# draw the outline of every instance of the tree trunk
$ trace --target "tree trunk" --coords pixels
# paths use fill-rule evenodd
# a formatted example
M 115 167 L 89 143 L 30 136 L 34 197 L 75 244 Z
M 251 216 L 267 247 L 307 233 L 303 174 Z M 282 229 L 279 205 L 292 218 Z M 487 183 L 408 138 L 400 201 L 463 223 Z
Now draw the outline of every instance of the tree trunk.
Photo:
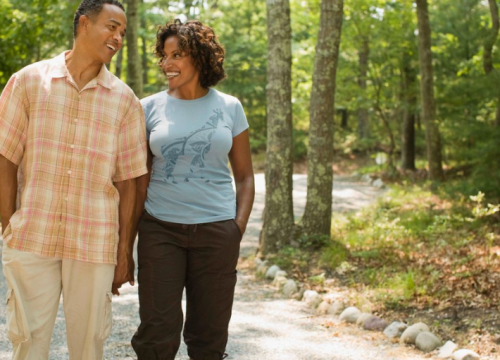
M 402 76 L 403 108 L 402 138 L 401 153 L 401 168 L 405 170 L 416 170 L 415 163 L 415 123 L 416 119 L 415 112 L 417 105 L 417 97 L 415 92 L 416 74 L 410 63 L 411 60 L 408 53 L 403 55 Z
M 484 44 L 483 61 L 483 65 L 485 73 L 488 74 L 493 71 L 492 50 L 497 38 L 500 26 L 499 20 L 498 9 L 497 5 L 496 0 L 488 0 L 490 8 L 490 12 L 492 21 L 492 27 L 488 36 Z
M 294 223 L 292 192 L 292 175 L 293 171 L 292 150 L 292 116 L 291 93 L 291 40 L 290 7 L 289 0 L 267 0 L 268 48 L 267 81 L 267 139 L 265 176 L 266 180 L 266 187 L 265 208 L 263 222 L 263 228 L 260 235 L 260 252 L 264 255 L 275 252 L 281 247 L 289 243 L 291 239 Z
M 142 98 L 143 91 L 141 58 L 140 57 L 138 45 L 139 21 L 138 10 L 139 4 L 139 0 L 127 0 L 127 23 L 128 23 L 126 36 L 127 42 L 127 83 L 135 93 L 138 98 Z
M 122 47 L 116 55 L 115 70 L 115 76 L 118 76 L 116 77 L 121 78 L 122 71 L 123 65 L 123 57 L 124 47 L 126 47 L 126 43 L 125 41 Z
M 323 235 L 330 236 L 331 232 L 332 200 L 333 173 L 332 169 L 333 151 L 333 137 L 334 123 L 332 119 L 334 109 L 336 73 L 343 16 L 343 0 L 322 0 L 320 24 L 316 50 L 310 106 L 310 119 L 308 161 L 307 201 L 304 215 L 301 222 L 303 234 L 307 236 L 316 235 Z
M 338 111 L 339 112 L 341 113 L 341 128 L 344 129 L 348 129 L 348 121 L 349 115 L 348 110 L 347 108 L 343 108 Z
M 493 64 L 492 55 L 493 47 L 497 39 L 499 31 L 500 25 L 499 17 L 498 12 L 498 8 L 496 0 L 488 0 L 490 8 L 490 12 L 492 21 L 492 27 L 489 35 L 486 40 L 484 44 L 483 61 L 483 66 L 484 70 L 487 75 L 491 73 L 495 70 Z M 495 125 L 500 127 L 500 93 L 497 97 L 497 108 L 495 118 Z M 497 79 L 499 74 L 494 74 L 497 75 Z
M 143 31 L 143 35 L 141 36 L 142 46 L 142 69 L 143 79 L 142 81 L 144 86 L 148 84 L 148 73 L 149 63 L 147 45 L 147 40 L 145 35 L 145 31 Z M 146 23 L 146 19 L 144 13 L 140 13 L 140 28 L 144 30 L 145 30 L 147 25 Z M 141 4 L 144 4 L 144 0 L 141 0 Z
M 364 37 L 361 48 L 359 52 L 359 75 L 358 84 L 361 89 L 363 96 L 363 101 L 366 97 L 367 79 L 368 66 L 369 60 L 369 41 L 368 37 Z M 360 139 L 365 139 L 370 137 L 369 124 L 369 113 L 364 100 L 363 103 L 358 110 L 358 135 Z
M 421 79 L 422 116 L 425 127 L 427 152 L 427 156 L 429 165 L 429 171 L 428 176 L 430 180 L 443 180 L 441 142 L 435 108 L 434 89 L 431 44 L 431 30 L 429 21 L 427 0 L 416 0 L 417 7 L 419 48 L 419 59 Z

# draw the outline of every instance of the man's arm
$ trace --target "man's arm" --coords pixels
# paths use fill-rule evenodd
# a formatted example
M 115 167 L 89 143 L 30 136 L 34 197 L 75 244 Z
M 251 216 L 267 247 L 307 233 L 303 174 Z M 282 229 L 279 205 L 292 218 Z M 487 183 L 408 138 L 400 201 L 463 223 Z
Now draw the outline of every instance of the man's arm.
M 147 197 L 147 190 L 150 180 L 152 168 L 152 159 L 153 155 L 148 147 L 147 154 L 147 163 L 148 173 L 145 174 L 137 178 L 137 183 L 136 202 L 134 219 L 131 236 L 132 236 L 132 244 L 137 236 L 138 224 L 142 215 L 144 209 L 144 205 Z
M 124 283 L 128 282 L 134 286 L 134 274 L 135 266 L 133 258 L 133 248 L 135 237 L 131 236 L 134 219 L 136 200 L 136 193 L 137 181 L 136 178 L 113 183 L 118 191 L 120 197 L 119 208 L 119 239 L 117 257 L 117 261 L 112 288 L 113 295 L 120 295 L 118 290 Z
M 2 235 L 8 225 L 11 217 L 16 210 L 17 190 L 18 185 L 17 182 L 17 176 L 18 166 L 0 154 L 0 212 L 2 227 Z

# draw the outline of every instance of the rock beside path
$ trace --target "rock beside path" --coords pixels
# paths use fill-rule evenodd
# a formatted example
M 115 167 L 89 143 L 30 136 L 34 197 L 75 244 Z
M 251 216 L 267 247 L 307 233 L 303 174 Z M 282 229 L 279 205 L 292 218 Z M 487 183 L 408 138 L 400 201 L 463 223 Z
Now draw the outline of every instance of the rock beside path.
M 424 331 L 430 331 L 429 327 L 425 324 L 420 322 L 408 327 L 402 334 L 400 339 L 402 343 L 411 344 L 415 344 L 416 339 L 419 334 Z
M 425 331 L 422 332 L 420 332 L 416 338 L 415 343 L 416 347 L 426 353 L 433 351 L 442 345 L 440 339 L 436 337 L 433 333 Z
M 480 358 L 480 356 L 476 353 L 470 350 L 465 349 L 461 349 L 452 354 L 452 359 L 455 360 L 479 360 Z
M 458 345 L 451 341 L 447 341 L 439 350 L 438 356 L 436 357 L 445 359 L 450 358 L 458 347 Z
M 340 320 L 346 322 L 355 324 L 358 318 L 361 314 L 361 311 L 355 307 L 348 307 L 342 312 L 340 316 Z
M 386 327 L 383 333 L 389 338 L 391 339 L 396 338 L 400 338 L 403 333 L 408 327 L 408 325 L 402 322 L 396 321 L 391 323 L 388 327 Z

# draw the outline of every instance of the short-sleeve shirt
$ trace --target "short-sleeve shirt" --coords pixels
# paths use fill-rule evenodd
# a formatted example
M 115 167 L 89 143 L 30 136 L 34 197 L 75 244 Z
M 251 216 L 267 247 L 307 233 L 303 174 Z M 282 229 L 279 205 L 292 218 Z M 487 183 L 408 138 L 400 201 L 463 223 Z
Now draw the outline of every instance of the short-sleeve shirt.
M 11 248 L 47 256 L 99 263 L 116 263 L 116 254 L 119 237 L 119 194 L 113 183 L 137 177 L 147 173 L 146 160 L 146 141 L 144 129 L 144 115 L 139 101 L 130 88 L 108 71 L 103 65 L 97 77 L 92 80 L 80 91 L 68 71 L 64 53 L 57 57 L 27 66 L 12 76 L 0 97 L 0 154 L 22 169 L 21 197 L 20 206 L 10 219 L 10 223 L 4 234 L 4 243 Z
M 147 193 L 146 212 L 163 221 L 186 224 L 199 224 L 234 219 L 236 214 L 236 203 L 231 174 L 228 164 L 228 155 L 232 147 L 233 138 L 249 128 L 241 103 L 236 98 L 210 88 L 206 96 L 193 100 L 181 100 L 170 96 L 164 91 L 141 100 L 146 119 L 147 133 L 150 148 L 153 154 L 152 174 Z

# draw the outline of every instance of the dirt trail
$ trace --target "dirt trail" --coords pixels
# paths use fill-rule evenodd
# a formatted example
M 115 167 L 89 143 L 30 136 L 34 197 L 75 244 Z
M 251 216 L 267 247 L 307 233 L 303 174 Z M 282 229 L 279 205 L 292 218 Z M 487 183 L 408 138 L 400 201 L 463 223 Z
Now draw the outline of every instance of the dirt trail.
M 279 360 L 348 360 L 352 359 L 389 360 L 407 360 L 430 359 L 419 352 L 390 342 L 382 334 L 361 331 L 352 326 L 342 324 L 325 316 L 317 316 L 300 302 L 282 299 L 268 283 L 255 280 L 253 274 L 242 268 L 239 274 L 233 314 L 230 327 L 230 337 L 227 349 L 229 359 L 246 360 L 268 359 Z M 133 350 L 130 346 L 130 339 L 138 324 L 138 308 L 137 287 L 126 286 L 120 297 L 115 297 L 113 301 L 114 327 L 110 338 L 106 344 L 105 359 L 135 359 Z M 351 182 L 349 178 L 335 178 L 333 209 L 337 211 L 358 209 L 371 203 L 383 192 L 364 183 Z M 256 174 L 256 201 L 247 231 L 241 245 L 241 255 L 246 257 L 255 253 L 261 224 L 265 187 L 263 174 Z M 60 306 L 53 337 L 50 360 L 68 359 L 65 340 L 64 316 Z M 294 211 L 296 217 L 301 217 L 304 208 L 307 182 L 306 175 L 294 175 Z M 7 339 L 5 324 L 5 301 L 0 304 L 0 359 L 10 359 L 10 344 Z M 186 349 L 183 344 L 176 359 L 188 359 Z M 0 283 L 0 299 L 5 298 L 6 288 L 3 279 Z

